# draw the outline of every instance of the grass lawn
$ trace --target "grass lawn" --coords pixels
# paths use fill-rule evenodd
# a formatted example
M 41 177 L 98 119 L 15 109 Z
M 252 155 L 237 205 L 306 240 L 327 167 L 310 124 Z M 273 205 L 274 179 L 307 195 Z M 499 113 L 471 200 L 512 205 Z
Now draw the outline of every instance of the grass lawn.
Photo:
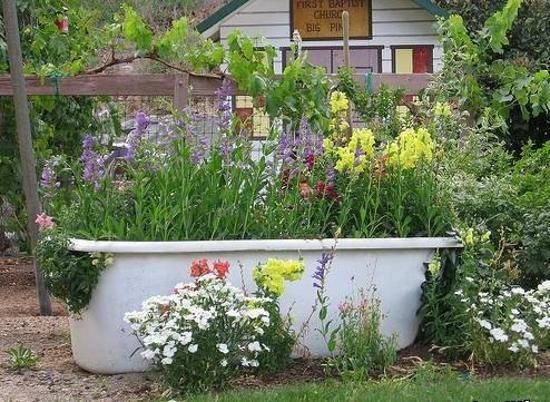
M 448 402 L 467 401 L 491 402 L 520 401 L 541 402 L 550 401 L 550 379 L 541 378 L 537 379 L 509 379 L 503 378 L 486 381 L 472 380 L 461 380 L 456 377 L 433 382 L 417 381 L 396 381 L 388 380 L 380 382 L 364 383 L 331 383 L 284 386 L 263 391 L 236 391 L 215 395 L 210 394 L 192 397 L 185 400 L 192 402 L 246 402 L 258 401 L 262 402 L 277 401 L 360 401 L 394 402 L 411 401 L 425 402 L 427 401 Z

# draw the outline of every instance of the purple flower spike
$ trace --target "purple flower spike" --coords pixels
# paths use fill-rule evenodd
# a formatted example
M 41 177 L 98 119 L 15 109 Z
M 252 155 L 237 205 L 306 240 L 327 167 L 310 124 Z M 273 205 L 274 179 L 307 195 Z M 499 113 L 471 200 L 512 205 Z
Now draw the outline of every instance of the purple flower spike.
M 136 127 L 137 131 L 142 131 L 146 130 L 150 123 L 150 118 L 143 111 L 139 111 L 136 115 L 135 119 Z
M 44 188 L 52 188 L 57 187 L 56 176 L 55 172 L 51 165 L 49 161 L 48 160 L 45 164 L 41 175 L 40 186 Z
M 334 256 L 333 252 L 328 253 L 323 253 L 319 259 L 317 260 L 318 264 L 314 273 L 312 277 L 314 280 L 313 287 L 320 289 L 322 289 L 324 286 L 327 273 Z
M 125 157 L 126 160 L 131 161 L 135 158 L 136 150 L 140 141 L 143 137 L 147 128 L 150 123 L 150 118 L 143 111 L 139 111 L 136 115 L 135 120 L 135 127 L 128 136 L 127 141 L 127 151 Z
M 232 93 L 232 83 L 228 80 L 224 79 L 220 88 L 216 91 L 218 118 L 218 127 L 220 131 L 224 131 L 228 130 L 231 126 L 232 113 L 231 108 L 231 102 L 230 97 Z
M 90 135 L 86 135 L 83 141 L 83 151 L 79 160 L 84 164 L 83 179 L 84 181 L 97 184 L 102 175 L 104 171 L 103 166 L 103 159 L 98 153 L 93 150 L 96 144 L 96 140 Z

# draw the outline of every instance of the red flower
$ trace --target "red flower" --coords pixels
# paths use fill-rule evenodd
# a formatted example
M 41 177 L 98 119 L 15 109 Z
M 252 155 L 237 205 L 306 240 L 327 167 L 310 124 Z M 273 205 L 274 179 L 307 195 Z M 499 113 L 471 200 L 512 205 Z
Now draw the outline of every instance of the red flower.
M 191 268 L 191 276 L 194 277 L 198 277 L 202 276 L 211 272 L 207 259 L 199 259 L 201 260 L 197 260 L 193 261 Z
M 330 183 L 328 184 L 324 182 L 320 181 L 317 182 L 316 188 L 318 195 L 322 198 L 326 198 L 331 200 L 335 200 L 339 197 L 338 196 L 335 185 Z
M 309 154 L 305 159 L 306 164 L 310 171 L 311 170 L 312 170 L 315 164 L 315 155 L 311 154 Z
M 213 263 L 213 269 L 218 277 L 223 279 L 227 276 L 229 269 L 230 265 L 228 261 L 221 261 L 219 260 Z

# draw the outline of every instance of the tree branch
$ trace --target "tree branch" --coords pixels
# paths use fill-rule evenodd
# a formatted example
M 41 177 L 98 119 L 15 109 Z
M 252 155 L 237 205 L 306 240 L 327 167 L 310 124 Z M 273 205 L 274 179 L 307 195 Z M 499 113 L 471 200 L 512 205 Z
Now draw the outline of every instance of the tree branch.
M 109 68 L 121 64 L 128 64 L 140 59 L 146 59 L 154 61 L 163 65 L 170 69 L 185 73 L 194 76 L 198 77 L 219 78 L 224 78 L 227 76 L 225 73 L 221 72 L 215 74 L 213 73 L 196 73 L 189 70 L 185 68 L 180 67 L 170 63 L 160 58 L 154 54 L 136 55 L 123 58 L 116 58 L 113 53 L 110 61 L 102 65 L 92 69 L 86 71 L 81 74 L 84 75 L 89 75 L 98 74 L 103 72 Z

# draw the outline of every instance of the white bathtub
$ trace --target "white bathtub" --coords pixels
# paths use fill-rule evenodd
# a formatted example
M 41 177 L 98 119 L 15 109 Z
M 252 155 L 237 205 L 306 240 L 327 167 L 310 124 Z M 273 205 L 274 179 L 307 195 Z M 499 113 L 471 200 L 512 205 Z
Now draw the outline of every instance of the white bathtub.
M 141 303 L 150 296 L 169 294 L 176 283 L 190 281 L 190 266 L 193 260 L 201 258 L 228 260 L 232 265 L 228 279 L 234 286 L 242 286 L 243 281 L 248 293 L 255 289 L 251 273 L 256 265 L 270 258 L 295 259 L 302 257 L 307 268 L 302 280 L 295 282 L 287 282 L 285 291 L 280 300 L 283 315 L 291 309 L 295 329 L 299 331 L 310 316 L 316 299 L 312 276 L 322 253 L 327 252 L 335 245 L 335 240 L 257 240 L 223 241 L 148 242 L 95 241 L 73 239 L 71 248 L 76 251 L 113 253 L 115 262 L 103 272 L 87 309 L 78 317 L 70 317 L 70 325 L 73 356 L 77 364 L 87 371 L 106 374 L 145 371 L 149 364 L 141 358 L 139 353 L 132 354 L 140 345 L 123 319 L 124 313 L 140 309 Z M 424 280 L 424 263 L 429 261 L 436 249 L 462 247 L 455 238 L 390 238 L 386 239 L 343 239 L 337 241 L 333 263 L 327 279 L 327 288 L 331 303 L 329 317 L 337 318 L 339 305 L 345 298 L 362 288 L 366 289 L 374 285 L 385 317 L 382 324 L 383 333 L 387 335 L 396 334 L 399 347 L 403 348 L 413 343 L 420 323 L 416 313 L 420 306 L 421 286 Z M 299 341 L 298 354 L 306 350 L 313 357 L 327 356 L 327 351 L 324 342 L 314 328 L 319 327 L 316 313 Z M 238 265 L 242 265 L 243 278 Z

